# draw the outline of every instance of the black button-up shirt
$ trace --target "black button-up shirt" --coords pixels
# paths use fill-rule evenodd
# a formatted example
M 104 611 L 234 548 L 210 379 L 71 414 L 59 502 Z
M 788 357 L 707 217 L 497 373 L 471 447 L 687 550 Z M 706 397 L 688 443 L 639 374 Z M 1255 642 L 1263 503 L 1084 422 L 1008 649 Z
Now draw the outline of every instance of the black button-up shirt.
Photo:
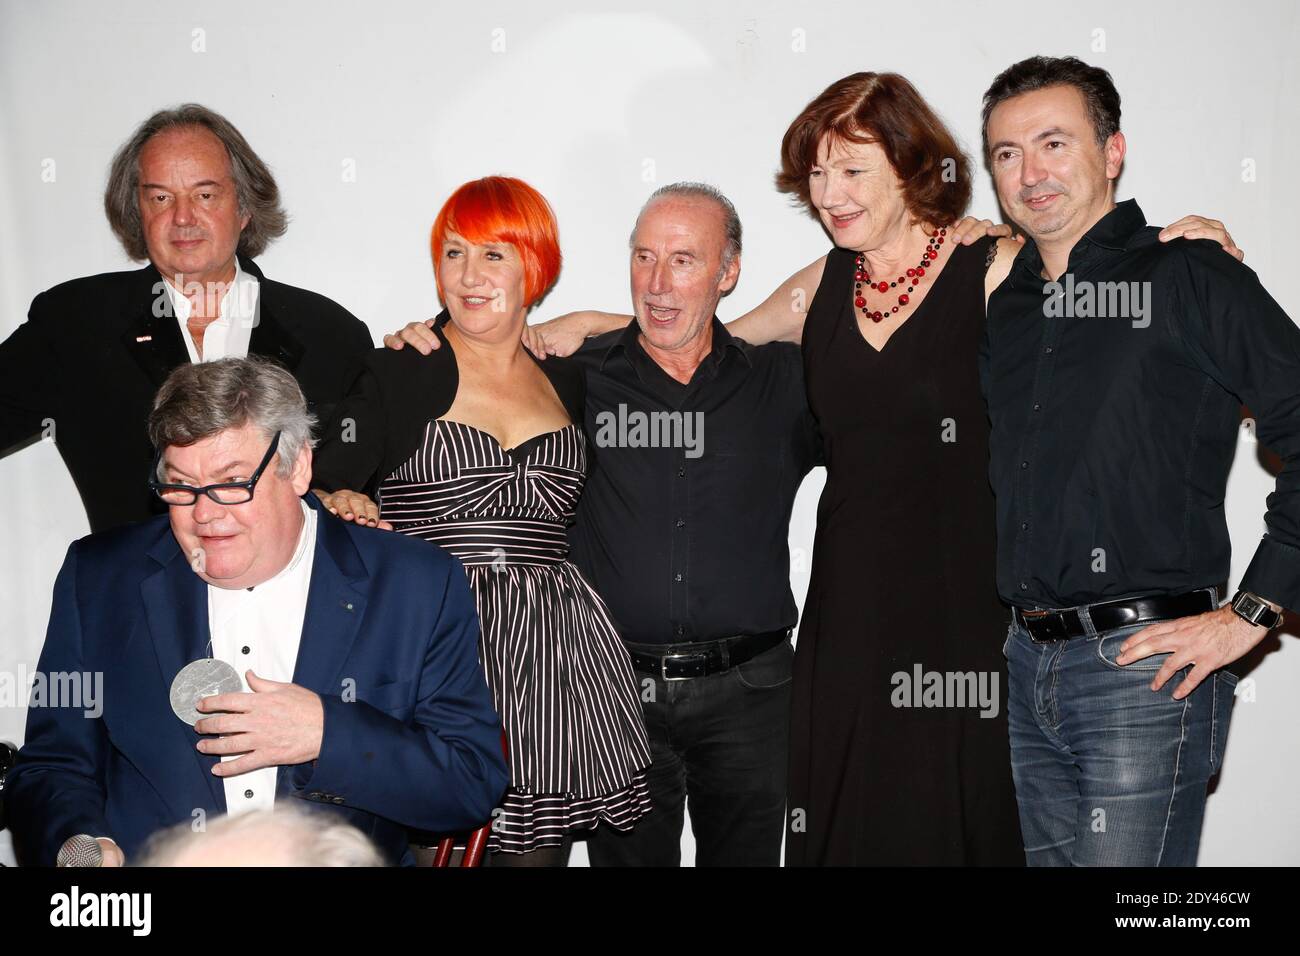
M 1208 240 L 1161 242 L 1133 200 L 1120 203 L 1074 245 L 1066 272 L 1053 285 L 1041 276 L 1042 258 L 1032 240 L 1019 252 L 1008 278 L 991 297 L 980 371 L 992 421 L 990 477 L 997 498 L 998 586 L 1003 600 L 1021 607 L 1067 607 L 1128 596 L 1177 593 L 1228 581 L 1231 551 L 1224 510 L 1227 477 L 1241 431 L 1241 404 L 1258 418 L 1257 436 L 1286 462 L 1268 502 L 1267 529 L 1240 586 L 1287 607 L 1300 607 L 1300 330 L 1261 286 L 1255 273 Z
M 816 428 L 806 402 L 799 347 L 784 342 L 756 347 L 733 337 L 716 318 L 712 320 L 712 348 L 686 385 L 675 381 L 639 345 L 637 323 L 588 341 L 575 357 L 587 368 L 586 427 L 593 463 L 570 535 L 572 558 L 609 606 L 625 640 L 640 643 L 682 643 L 794 627 L 798 613 L 789 582 L 788 526 L 795 497 L 803 479 L 821 457 Z

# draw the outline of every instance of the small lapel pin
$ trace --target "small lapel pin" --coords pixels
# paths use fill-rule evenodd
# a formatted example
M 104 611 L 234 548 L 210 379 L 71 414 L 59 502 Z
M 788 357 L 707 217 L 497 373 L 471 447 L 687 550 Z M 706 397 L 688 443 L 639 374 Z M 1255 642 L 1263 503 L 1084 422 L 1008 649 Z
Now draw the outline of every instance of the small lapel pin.
M 152 335 L 143 335 L 141 336 L 136 336 L 134 340 L 138 343 L 152 342 Z

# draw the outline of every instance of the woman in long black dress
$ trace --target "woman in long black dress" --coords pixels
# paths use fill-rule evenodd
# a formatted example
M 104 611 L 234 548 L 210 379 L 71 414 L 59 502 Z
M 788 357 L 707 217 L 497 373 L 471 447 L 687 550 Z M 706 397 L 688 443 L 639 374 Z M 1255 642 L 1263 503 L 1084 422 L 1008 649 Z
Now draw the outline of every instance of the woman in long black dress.
M 930 288 L 907 319 L 887 334 L 865 335 L 854 303 L 858 255 L 839 247 L 830 253 L 803 329 L 803 349 L 808 396 L 826 443 L 827 483 L 820 499 L 812 575 L 799 634 L 793 696 L 789 806 L 806 808 L 806 827 L 787 836 L 788 864 L 1023 864 L 1010 762 L 1005 712 L 1005 665 L 994 635 L 1008 623 L 993 586 L 994 537 L 992 495 L 986 478 L 988 422 L 979 387 L 976 357 L 982 331 L 985 264 L 994 242 L 985 238 L 971 246 L 937 245 L 947 230 L 933 230 L 940 258 L 926 270 Z
M 994 585 L 993 497 L 987 480 L 988 423 L 977 375 L 987 267 L 998 250 L 989 237 L 967 246 L 952 243 L 948 227 L 962 216 L 971 194 L 967 164 L 950 133 L 906 80 L 895 75 L 856 74 L 834 84 L 806 108 L 785 136 L 780 184 L 822 220 L 837 247 L 795 279 L 817 290 L 801 328 L 808 396 L 826 444 L 827 482 L 820 501 L 811 579 L 798 638 L 793 690 L 787 864 L 1024 864 L 1011 771 L 1005 711 L 1005 663 L 994 635 L 1008 624 Z M 765 338 L 757 315 L 733 323 L 741 337 Z

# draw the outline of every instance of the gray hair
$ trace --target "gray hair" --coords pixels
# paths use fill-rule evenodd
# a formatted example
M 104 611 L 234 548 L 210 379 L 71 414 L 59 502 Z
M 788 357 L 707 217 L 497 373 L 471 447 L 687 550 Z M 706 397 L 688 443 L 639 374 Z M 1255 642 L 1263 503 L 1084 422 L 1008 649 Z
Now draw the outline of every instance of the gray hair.
M 725 272 L 732 262 L 742 252 L 742 228 L 740 219 L 732 202 L 716 187 L 706 183 L 685 181 L 666 185 L 655 190 L 641 207 L 629 241 L 629 247 L 635 242 L 636 226 L 647 209 L 658 200 L 668 198 L 702 198 L 716 203 L 723 212 L 726 243 L 723 255 L 721 272 Z
M 118 150 L 112 160 L 104 198 L 105 211 L 110 225 L 129 257 L 134 260 L 147 260 L 148 254 L 139 206 L 139 159 L 147 141 L 167 130 L 202 128 L 212 133 L 222 142 L 228 155 L 240 212 L 251 217 L 240 236 L 237 252 L 249 258 L 259 256 L 272 241 L 285 233 L 289 219 L 281 206 L 278 187 L 268 167 L 254 151 L 236 127 L 219 114 L 199 104 L 187 103 L 175 108 L 160 110 L 144 121 Z
M 278 850 L 284 854 L 283 859 L 275 859 L 280 865 L 312 867 L 373 867 L 386 865 L 384 859 L 366 834 L 337 815 L 297 806 L 287 801 L 277 801 L 274 810 L 256 810 L 234 816 L 224 815 L 213 820 L 201 831 L 195 831 L 188 820 L 155 834 L 148 843 L 138 865 L 147 867 L 177 866 L 187 852 L 202 853 L 204 848 L 221 840 L 255 839 L 257 848 L 271 854 Z M 265 859 L 249 859 L 248 865 L 266 865 Z
M 303 447 L 315 447 L 312 431 L 316 421 L 294 376 L 276 362 L 256 355 L 245 358 L 228 358 L 210 362 L 182 364 L 173 371 L 158 390 L 148 422 L 148 435 L 156 450 L 172 446 L 185 447 L 226 430 L 252 424 L 261 430 L 268 442 L 280 431 L 278 476 L 288 477 Z M 160 460 L 158 480 L 164 479 Z

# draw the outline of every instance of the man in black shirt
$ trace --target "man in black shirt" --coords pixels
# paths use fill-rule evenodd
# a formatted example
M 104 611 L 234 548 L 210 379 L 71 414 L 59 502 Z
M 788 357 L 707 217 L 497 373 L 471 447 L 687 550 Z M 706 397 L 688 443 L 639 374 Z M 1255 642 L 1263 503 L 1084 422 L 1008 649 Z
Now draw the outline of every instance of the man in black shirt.
M 1012 66 L 996 79 L 984 98 L 985 153 L 1004 209 L 1031 237 L 990 299 L 982 374 L 992 422 L 990 476 L 997 498 L 999 591 L 1014 613 L 1007 641 L 1012 759 L 1028 862 L 1040 865 L 1193 865 L 1196 860 L 1208 780 L 1220 767 L 1237 678 L 1224 668 L 1262 641 L 1283 607 L 1300 604 L 1300 332 L 1250 270 L 1208 240 L 1160 242 L 1133 200 L 1116 204 L 1113 193 L 1125 154 L 1118 95 L 1107 73 L 1076 60 L 1035 57 Z M 1244 402 L 1259 420 L 1258 435 L 1286 461 L 1269 504 L 1266 533 L 1230 606 L 1220 607 L 1231 558 L 1223 501 Z
M 631 276 L 636 322 L 589 340 L 575 356 L 588 368 L 587 431 L 595 440 L 595 460 L 570 537 L 575 561 L 610 605 L 636 667 L 653 758 L 648 780 L 655 809 L 628 834 L 599 829 L 587 844 L 592 865 L 678 865 L 684 803 L 688 800 L 699 865 L 777 865 L 784 821 L 792 645 L 797 610 L 789 584 L 788 528 L 795 495 L 819 456 L 815 425 L 806 403 L 799 349 L 788 342 L 757 347 L 732 337 L 714 314 L 720 298 L 734 287 L 740 268 L 740 223 L 730 202 L 709 187 L 678 183 L 655 192 L 640 213 L 632 239 Z

